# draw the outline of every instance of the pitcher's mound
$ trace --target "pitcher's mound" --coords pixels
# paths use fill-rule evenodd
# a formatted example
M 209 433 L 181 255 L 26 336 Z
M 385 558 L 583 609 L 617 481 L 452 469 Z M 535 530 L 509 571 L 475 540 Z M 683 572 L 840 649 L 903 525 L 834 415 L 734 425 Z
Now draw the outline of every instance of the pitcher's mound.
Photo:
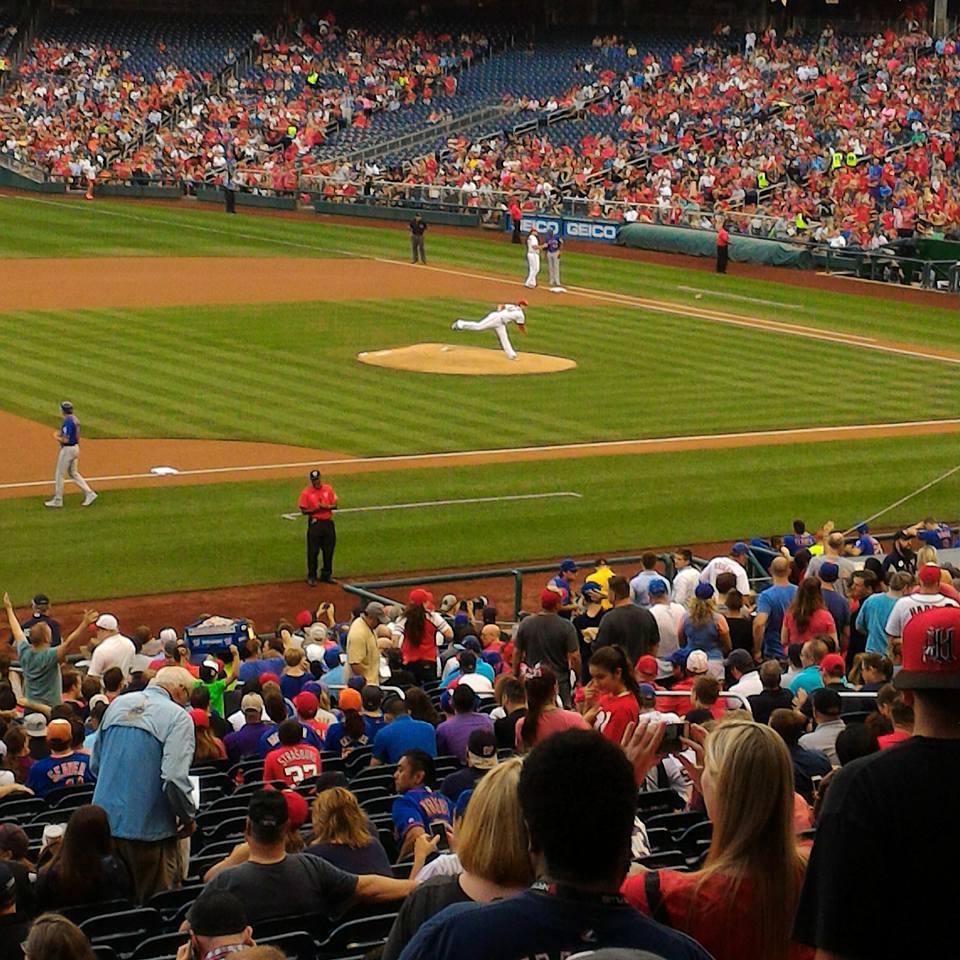
M 561 357 L 529 353 L 519 353 L 516 360 L 510 360 L 499 350 L 468 346 L 433 343 L 420 343 L 401 348 L 387 349 L 360 353 L 357 358 L 360 362 L 381 367 L 426 373 L 462 375 L 522 375 L 551 373 L 572 369 L 577 366 L 575 361 Z

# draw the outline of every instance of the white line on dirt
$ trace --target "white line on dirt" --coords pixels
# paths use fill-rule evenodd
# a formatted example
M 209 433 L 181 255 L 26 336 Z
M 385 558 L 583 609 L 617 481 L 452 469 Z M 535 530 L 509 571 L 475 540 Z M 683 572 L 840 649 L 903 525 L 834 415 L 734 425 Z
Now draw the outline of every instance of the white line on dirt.
M 581 499 L 583 495 L 572 491 L 557 491 L 540 493 L 516 495 L 508 495 L 437 500 L 345 508 L 336 510 L 338 516 L 342 514 L 413 509 L 442 506 L 535 500 L 557 498 L 574 498 Z M 291 520 L 299 519 L 300 515 L 293 513 L 286 513 L 281 515 L 282 519 Z
M 827 433 L 836 434 L 838 439 L 869 431 L 910 431 L 937 426 L 960 426 L 960 417 L 926 420 L 796 428 L 629 439 L 588 441 L 562 444 L 480 449 L 434 453 L 424 453 L 281 462 L 277 463 L 201 468 L 179 470 L 171 482 L 175 484 L 177 477 L 250 473 L 273 470 L 334 467 L 338 466 L 355 467 L 373 464 L 395 465 L 400 469 L 418 461 L 448 461 L 480 459 L 491 456 L 506 457 L 516 454 L 548 454 L 559 451 L 586 452 L 599 449 L 609 450 L 612 456 L 619 450 L 633 447 L 666 446 L 723 441 L 747 441 L 796 437 L 800 443 L 805 436 Z M 86 477 L 90 483 L 146 479 L 164 481 L 163 477 L 149 472 Z M 25 489 L 52 486 L 51 479 L 0 484 L 0 490 Z

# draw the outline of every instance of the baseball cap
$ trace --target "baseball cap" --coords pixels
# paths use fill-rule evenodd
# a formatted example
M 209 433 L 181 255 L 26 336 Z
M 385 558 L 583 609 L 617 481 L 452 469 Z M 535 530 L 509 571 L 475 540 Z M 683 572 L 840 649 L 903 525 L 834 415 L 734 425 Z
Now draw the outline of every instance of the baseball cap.
M 194 708 L 189 711 L 189 715 L 193 723 L 196 728 L 209 728 L 209 716 L 206 711 L 198 708 Z
M 69 743 L 72 739 L 72 727 L 69 721 L 63 718 L 59 718 L 50 721 L 47 725 L 46 732 L 46 737 L 48 741 L 65 741 Z
M 340 655 L 341 657 L 341 652 L 339 648 L 335 647 L 331 647 L 324 652 L 322 658 L 324 663 L 329 670 L 334 669 L 341 664 Z
M 303 825 L 307 818 L 308 814 L 308 807 L 306 799 L 292 789 L 280 791 L 287 808 L 287 817 L 289 825 L 293 829 L 298 829 Z
M 382 603 L 375 601 L 371 601 L 364 609 L 364 613 L 368 616 L 376 618 L 380 624 L 384 624 L 388 622 L 388 618 L 386 614 L 385 609 Z
M 383 700 L 383 692 L 379 686 L 372 684 L 367 684 L 362 688 L 361 695 L 361 701 L 363 709 L 369 711 L 380 710 Z
M 651 580 L 647 587 L 648 596 L 662 596 L 668 594 L 668 585 L 665 580 L 658 578 Z
M 24 730 L 28 737 L 45 737 L 47 730 L 47 722 L 44 716 L 38 713 L 32 713 L 25 718 L 23 722 Z
M 302 691 L 293 698 L 292 702 L 298 715 L 312 718 L 317 712 L 319 708 L 319 700 L 316 695 L 308 691 Z
M 258 716 L 262 715 L 264 704 L 262 697 L 256 693 L 249 693 L 244 695 L 241 701 L 241 709 L 243 713 L 251 712 L 255 712 Z
M 915 534 L 907 532 L 906 530 L 901 529 L 896 532 L 894 536 L 894 540 L 909 540 L 914 538 Z
M 13 872 L 6 863 L 0 862 L 0 906 L 5 908 L 12 904 L 16 900 L 17 884 L 16 879 Z
M 602 586 L 597 582 L 587 580 L 581 586 L 581 594 L 602 595 L 604 591 Z
M 523 307 L 527 306 L 529 302 L 524 299 L 521 299 L 517 301 L 517 305 Z
M 820 580 L 826 583 L 832 583 L 836 582 L 839 576 L 839 566 L 831 562 L 824 562 L 820 567 L 818 574 Z
M 702 674 L 707 672 L 708 666 L 708 657 L 705 651 L 701 650 L 694 650 L 687 656 L 686 665 L 687 672 L 693 674 Z
M 19 860 L 27 858 L 29 851 L 29 838 L 21 827 L 13 823 L 2 823 L 0 827 L 0 851 L 9 853 L 12 860 Z
M 71 413 L 74 408 L 72 402 L 65 400 L 61 402 L 60 407 L 61 411 L 65 413 Z
M 560 606 L 561 600 L 560 595 L 556 592 L 545 587 L 540 594 L 540 603 L 544 610 L 555 610 Z
M 37 593 L 32 599 L 32 603 L 37 606 L 44 606 L 49 605 L 50 601 L 48 595 L 41 593 Z
M 321 475 L 319 470 L 315 469 L 309 472 L 309 478 L 311 481 L 319 479 Z
M 731 548 L 731 554 L 736 555 L 744 555 L 749 553 L 749 547 L 744 541 L 736 541 Z
M 439 610 L 444 613 L 449 612 L 454 609 L 457 603 L 457 598 L 453 593 L 449 593 L 442 596 L 439 606 Z
M 339 692 L 338 701 L 338 707 L 342 710 L 351 709 L 359 711 L 362 706 L 362 701 L 360 693 L 356 690 L 348 687 Z
M 191 930 L 196 936 L 211 938 L 241 934 L 248 925 L 245 905 L 235 894 L 225 891 L 207 890 L 189 907 L 186 918 Z
M 838 715 L 841 713 L 842 703 L 840 695 L 836 690 L 825 688 L 819 688 L 812 691 L 811 696 L 811 703 L 812 707 L 816 712 L 828 715 Z
M 313 621 L 313 615 L 307 610 L 302 610 L 295 616 L 295 622 L 297 627 L 304 628 L 310 625 Z
M 213 671 L 215 673 L 219 673 L 220 665 L 217 661 L 210 658 L 205 658 L 202 662 L 201 666 Z
M 714 587 L 708 583 L 699 583 L 695 589 L 695 597 L 702 600 L 708 600 L 714 596 Z
M 461 642 L 464 649 L 472 651 L 479 654 L 483 651 L 479 640 L 475 635 L 468 635 L 463 638 Z
M 497 765 L 497 743 L 495 735 L 489 730 L 479 729 L 473 731 L 468 738 L 467 753 L 468 765 L 480 769 L 490 769 Z
M 163 650 L 165 656 L 172 659 L 176 659 L 179 642 L 176 638 L 164 641 Z
M 434 601 L 433 595 L 430 591 L 423 588 L 415 588 L 408 594 L 408 599 L 411 604 L 421 604 L 430 609 L 432 609 Z
M 89 705 L 88 704 L 90 711 L 99 704 L 109 705 L 110 701 L 106 695 L 102 693 L 99 693 L 90 698 Z
M 322 662 L 324 659 L 324 649 L 322 645 L 315 643 L 310 643 L 303 648 L 308 662 Z
M 651 655 L 644 655 L 639 658 L 636 665 L 636 669 L 639 674 L 646 676 L 652 676 L 656 677 L 659 671 L 659 667 L 655 658 Z
M 938 584 L 941 579 L 940 567 L 935 564 L 925 564 L 918 570 L 918 579 L 921 584 L 928 585 Z
M 742 672 L 746 672 L 753 669 L 754 663 L 752 656 L 747 650 L 741 649 L 733 649 L 724 661 L 725 667 L 734 667 Z
M 645 683 L 641 683 L 639 686 L 640 700 L 645 703 L 653 703 L 656 699 L 656 693 L 655 689 L 651 684 Z
M 820 664 L 820 669 L 821 673 L 838 677 L 843 676 L 845 669 L 845 660 L 840 654 L 830 653 L 824 656 Z
M 113 614 L 105 613 L 99 616 L 95 624 L 98 629 L 118 631 L 118 623 L 117 619 Z
M 561 573 L 572 572 L 577 572 L 577 566 L 574 560 L 570 558 L 565 558 L 560 564 L 559 569 Z
M 166 627 L 161 630 L 157 638 L 165 645 L 170 642 L 176 643 L 178 639 L 176 631 L 170 627 Z
M 946 607 L 929 609 L 910 618 L 904 627 L 902 635 L 902 669 L 894 675 L 893 686 L 898 690 L 921 689 L 960 689 L 960 609 Z

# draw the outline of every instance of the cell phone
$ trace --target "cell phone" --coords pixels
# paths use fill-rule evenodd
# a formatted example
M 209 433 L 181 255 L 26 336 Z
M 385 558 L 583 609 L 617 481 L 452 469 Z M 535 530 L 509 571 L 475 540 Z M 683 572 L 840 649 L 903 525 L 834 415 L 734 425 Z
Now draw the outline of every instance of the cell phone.
M 820 775 L 815 775 L 811 777 L 812 792 L 814 796 L 818 795 L 820 791 L 821 783 L 824 778 Z
M 435 822 L 430 824 L 430 834 L 439 838 L 438 849 L 448 849 L 447 832 L 447 824 L 443 822 Z
M 672 754 L 682 752 L 687 746 L 681 742 L 681 738 L 689 738 L 689 722 L 684 721 L 675 723 L 666 723 L 664 729 L 664 735 L 659 748 L 658 752 L 662 755 Z

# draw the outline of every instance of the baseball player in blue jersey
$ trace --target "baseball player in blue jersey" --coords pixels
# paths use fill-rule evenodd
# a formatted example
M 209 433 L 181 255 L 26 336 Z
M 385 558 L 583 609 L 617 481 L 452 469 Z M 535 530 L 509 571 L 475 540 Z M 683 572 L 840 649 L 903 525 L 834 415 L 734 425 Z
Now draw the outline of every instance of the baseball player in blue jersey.
M 79 423 L 73 412 L 73 404 L 65 400 L 59 407 L 64 418 L 60 428 L 54 435 L 60 447 L 55 473 L 55 490 L 53 498 L 45 502 L 45 507 L 58 508 L 63 506 L 63 477 L 68 475 L 84 494 L 83 507 L 89 506 L 97 499 L 97 495 L 78 471 L 79 447 L 80 432 Z

